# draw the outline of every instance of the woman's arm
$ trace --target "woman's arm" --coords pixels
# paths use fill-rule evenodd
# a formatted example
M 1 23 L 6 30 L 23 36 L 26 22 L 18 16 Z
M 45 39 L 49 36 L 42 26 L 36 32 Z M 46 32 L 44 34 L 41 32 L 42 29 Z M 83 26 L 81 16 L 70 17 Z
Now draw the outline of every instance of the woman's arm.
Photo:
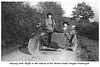
M 53 29 L 54 29 L 56 25 L 55 24 L 55 20 L 53 18 Z

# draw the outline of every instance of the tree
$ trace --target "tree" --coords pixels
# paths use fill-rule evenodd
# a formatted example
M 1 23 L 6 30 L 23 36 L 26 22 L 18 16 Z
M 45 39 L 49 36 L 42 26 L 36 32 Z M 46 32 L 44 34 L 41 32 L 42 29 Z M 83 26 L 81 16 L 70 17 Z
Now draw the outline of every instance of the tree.
M 73 18 L 75 18 L 76 20 L 85 19 L 89 19 L 87 20 L 94 18 L 95 14 L 94 16 L 94 11 L 93 11 L 91 6 L 86 4 L 85 2 L 81 2 L 83 3 L 79 3 L 73 8 L 74 10 L 72 12 Z
M 28 43 L 29 40 L 32 33 L 35 32 L 36 32 L 36 25 L 38 22 L 42 22 L 45 18 L 45 15 L 48 11 L 49 13 L 49 9 L 53 14 L 55 19 L 56 17 L 58 21 L 59 17 L 61 17 L 63 13 L 63 11 L 60 4 L 55 2 L 40 2 L 44 4 L 39 6 L 44 9 L 43 10 L 42 12 L 40 11 L 36 11 L 38 10 L 29 6 L 31 5 L 27 2 L 3 2 L 1 3 L 1 7 L 2 11 L 1 9 L 2 18 L 1 22 L 2 26 L 2 45 L 5 44 L 5 47 L 8 46 L 15 44 L 17 44 L 13 46 L 16 46 L 18 44 L 24 45 Z
M 41 12 L 46 13 L 51 12 L 56 15 L 61 16 L 64 14 L 64 11 L 61 6 L 61 3 L 55 2 L 39 2 L 37 6 L 41 9 L 37 9 Z
M 18 12 L 17 14 L 16 7 L 22 6 L 21 5 L 22 2 L 3 2 L 1 3 L 2 7 L 1 5 L 2 12 L 1 10 L 2 16 L 2 21 L 1 19 L 2 29 L 2 41 L 5 41 L 6 45 L 9 46 L 7 44 L 12 45 L 12 43 L 16 42 L 17 38 L 17 35 L 19 34 L 17 34 L 19 30 L 18 27 L 19 29 L 18 16 L 17 18 Z M 9 44 L 9 43 L 10 43 L 11 44 Z
M 1 10 L 2 8 L 1 14 L 2 12 L 2 18 L 1 22 L 2 26 L 2 42 L 5 42 L 5 46 L 11 46 L 9 45 L 13 46 L 11 45 L 21 43 L 25 44 L 23 43 L 28 43 L 28 41 L 30 37 L 33 32 L 34 30 L 35 32 L 35 26 L 36 22 L 40 21 L 38 20 L 39 16 L 38 11 L 37 13 L 36 9 L 32 9 L 29 4 L 24 3 L 26 4 L 22 3 L 24 2 L 2 2 L 1 5 Z
M 37 5 L 38 9 L 37 7 L 37 11 L 43 14 L 44 16 L 44 20 L 46 18 L 46 14 L 49 12 L 51 12 L 53 15 L 54 20 L 55 18 L 56 25 L 62 25 L 61 24 L 63 16 L 62 18 L 62 16 L 64 13 L 64 11 L 62 7 L 61 8 L 61 3 L 57 2 L 51 2 L 53 1 L 49 2 L 39 2 Z M 58 28 L 57 26 L 55 27 Z

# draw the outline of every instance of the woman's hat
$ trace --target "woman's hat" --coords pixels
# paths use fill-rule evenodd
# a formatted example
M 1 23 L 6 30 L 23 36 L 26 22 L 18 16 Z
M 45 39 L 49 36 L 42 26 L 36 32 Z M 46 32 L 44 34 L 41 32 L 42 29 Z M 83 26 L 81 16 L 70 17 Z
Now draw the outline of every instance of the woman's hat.
M 48 16 L 48 15 L 52 15 L 52 13 L 48 12 L 50 13 L 47 13 L 47 18 Z
M 70 24 L 66 21 L 64 21 L 63 23 L 63 27 L 66 23 L 68 25 Z

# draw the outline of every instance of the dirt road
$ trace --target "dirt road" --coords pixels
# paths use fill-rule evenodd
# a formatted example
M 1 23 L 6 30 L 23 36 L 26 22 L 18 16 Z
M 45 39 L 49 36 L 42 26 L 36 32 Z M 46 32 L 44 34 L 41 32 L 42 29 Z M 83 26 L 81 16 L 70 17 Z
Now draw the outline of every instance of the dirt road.
M 21 48 L 17 50 L 6 54 L 1 56 L 1 61 L 78 61 L 77 54 L 77 52 L 69 51 L 70 50 L 59 49 L 56 51 L 52 49 L 47 49 L 40 51 L 39 51 L 36 53 L 32 55 L 30 54 L 29 53 L 27 49 L 27 47 L 23 48 Z

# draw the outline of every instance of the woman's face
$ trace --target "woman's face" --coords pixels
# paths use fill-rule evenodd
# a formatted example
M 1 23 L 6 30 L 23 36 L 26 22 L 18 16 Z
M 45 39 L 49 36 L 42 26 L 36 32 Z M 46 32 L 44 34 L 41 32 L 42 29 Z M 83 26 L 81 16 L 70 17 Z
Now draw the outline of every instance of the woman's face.
M 64 24 L 64 30 L 67 29 L 68 25 L 66 24 Z
M 51 18 L 53 16 L 49 15 L 48 14 L 48 18 Z

